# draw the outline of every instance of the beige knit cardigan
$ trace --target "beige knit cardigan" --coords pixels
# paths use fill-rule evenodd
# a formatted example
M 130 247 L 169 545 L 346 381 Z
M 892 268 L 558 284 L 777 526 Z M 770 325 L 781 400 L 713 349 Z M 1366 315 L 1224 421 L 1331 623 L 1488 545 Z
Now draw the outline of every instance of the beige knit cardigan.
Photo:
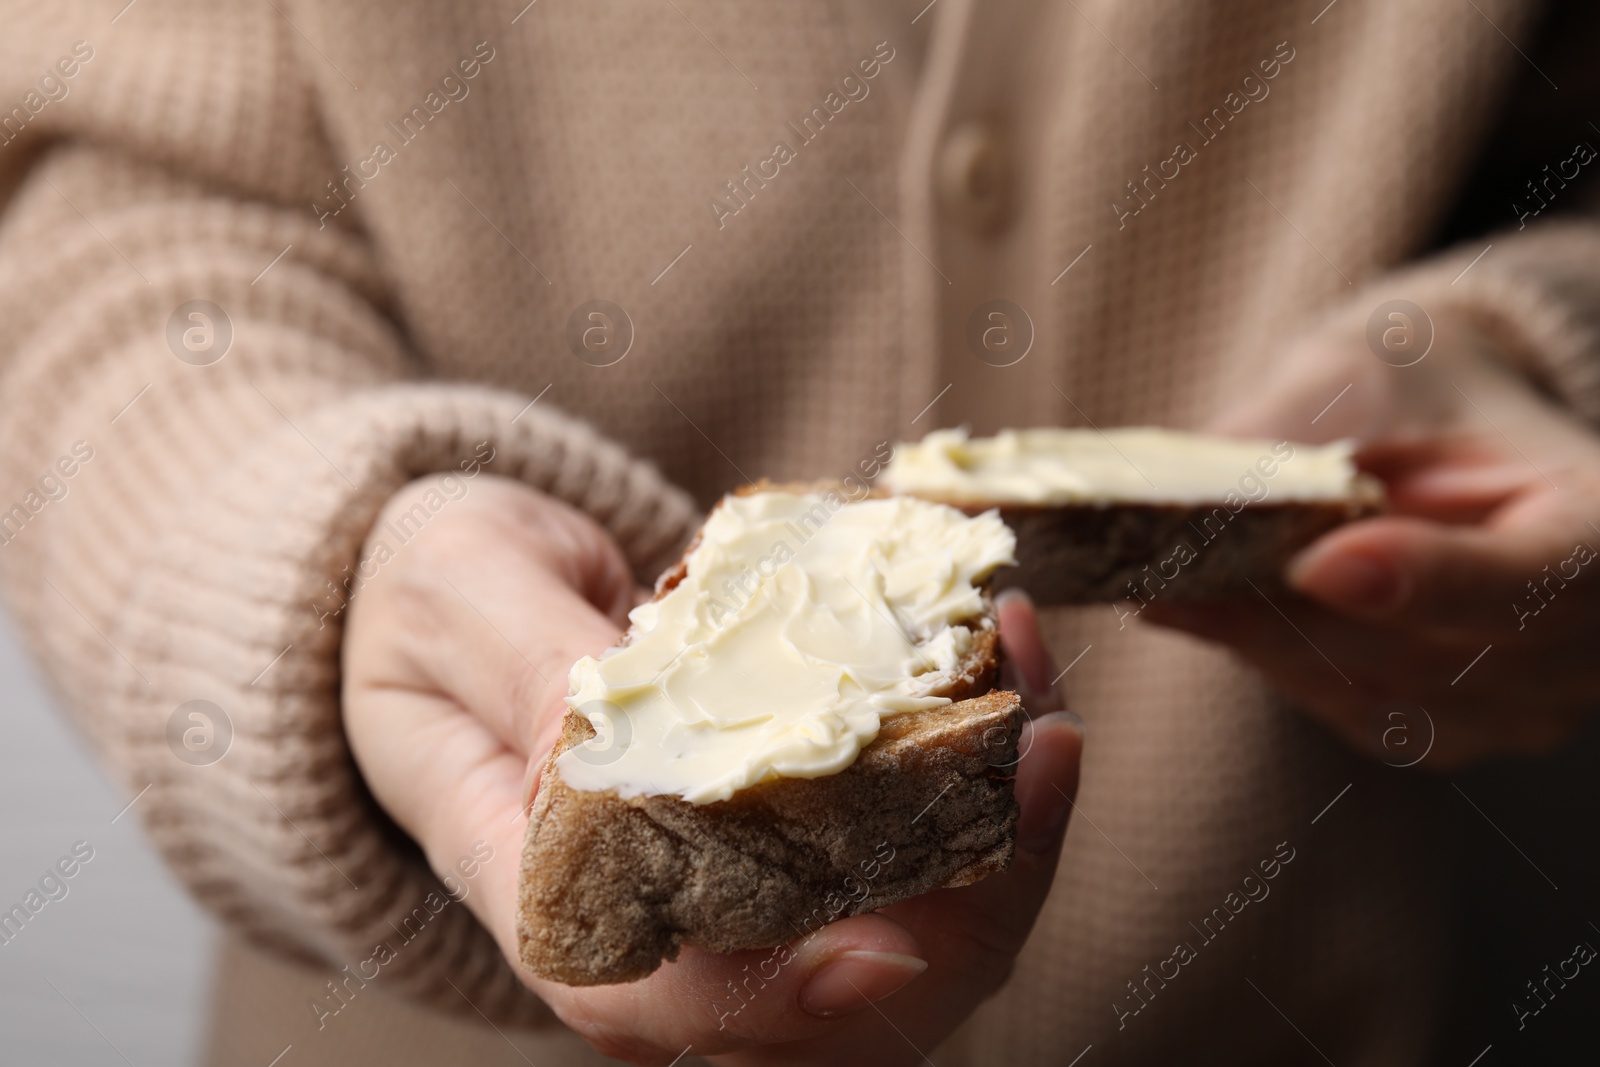
M 1539 380 L 1594 417 L 1600 232 L 1544 218 L 1436 256 L 1422 255 L 1526 63 L 1513 46 L 1535 23 L 1529 0 L 1249 0 L 740 4 L 703 0 L 224 2 L 209 0 L 17 2 L 0 9 L 0 498 L 4 592 L 69 711 L 122 785 L 173 868 L 211 910 L 255 940 L 331 967 L 363 959 L 439 881 L 365 793 L 339 726 L 340 616 L 324 609 L 384 500 L 409 478 L 454 467 L 490 441 L 494 473 L 522 479 L 593 514 L 648 582 L 719 493 L 749 478 L 842 475 L 886 441 L 945 425 L 1201 424 L 1261 380 L 1288 337 L 1328 313 L 1358 319 L 1389 295 L 1474 313 Z M 1111 1061 L 1285 1063 L 1309 1052 L 1247 979 L 1337 1063 L 1411 1063 L 1438 1035 L 1446 914 L 1412 778 L 1356 758 L 1280 707 L 1223 652 L 1092 610 L 1060 613 L 1049 628 L 1089 731 L 1082 792 L 1056 888 L 1008 990 L 980 1011 L 939 1062 L 1065 1063 L 1090 1044 Z M 470 1015 L 446 980 L 502 1025 L 547 1018 L 464 908 L 453 908 L 384 972 L 388 988 Z M 192 767 L 168 746 L 173 709 L 199 698 L 224 708 L 235 736 L 220 762 Z M 1000 298 L 1025 310 L 1034 334 L 1025 358 L 1008 366 L 967 339 L 978 306 Z M 1211 941 L 1193 927 L 1280 850 L 1294 853 L 1263 899 Z M 1186 940 L 1199 956 L 1162 987 L 1145 979 Z M 223 310 L 208 328 L 179 307 L 199 299 Z M 597 299 L 621 307 L 628 320 L 586 318 Z

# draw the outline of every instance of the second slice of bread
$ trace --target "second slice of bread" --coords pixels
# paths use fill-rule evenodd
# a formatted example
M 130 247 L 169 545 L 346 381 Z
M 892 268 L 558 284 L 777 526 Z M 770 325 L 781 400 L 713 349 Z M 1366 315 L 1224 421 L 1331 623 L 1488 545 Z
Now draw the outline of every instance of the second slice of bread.
M 1353 441 L 1317 445 L 1225 438 L 1145 427 L 1066 429 L 1048 427 L 1004 431 L 992 438 L 971 438 L 964 429 L 937 430 L 918 443 L 899 444 L 883 478 L 890 491 L 948 503 L 974 515 L 993 508 L 1015 533 L 1017 567 L 998 573 L 995 587 L 1022 587 L 1043 605 L 1200 600 L 1245 596 L 1280 586 L 1283 570 L 1294 554 L 1337 526 L 1382 511 L 1383 486 L 1355 468 Z
M 1339 501 L 1295 502 L 1250 505 L 1235 513 L 1220 503 L 1197 506 L 1147 503 L 1079 504 L 1054 507 L 999 506 L 1000 517 L 1016 532 L 1018 566 L 999 572 L 995 588 L 1022 587 L 1041 605 L 1153 600 L 1192 601 L 1253 595 L 1249 582 L 1265 590 L 1280 588 L 1282 570 L 1295 553 L 1333 529 L 1378 510 L 1368 497 Z

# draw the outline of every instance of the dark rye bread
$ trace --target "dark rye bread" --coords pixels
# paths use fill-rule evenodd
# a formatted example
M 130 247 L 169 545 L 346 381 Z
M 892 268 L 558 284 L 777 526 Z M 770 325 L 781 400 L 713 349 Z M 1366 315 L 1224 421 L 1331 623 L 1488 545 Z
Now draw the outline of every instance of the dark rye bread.
M 1103 603 L 1124 599 L 1190 601 L 1253 595 L 1249 582 L 1266 591 L 1282 587 L 1282 570 L 1295 553 L 1335 527 L 1380 510 L 1381 496 L 1364 484 L 1347 500 L 1250 504 L 1234 512 L 1221 502 L 1199 505 L 1132 503 L 1000 507 L 1000 516 L 1016 534 L 1018 567 L 1001 570 L 993 581 L 994 588 L 1021 587 L 1040 605 Z M 963 506 L 973 515 L 988 508 Z
M 988 597 L 961 675 L 939 694 L 956 701 L 949 706 L 886 716 L 877 736 L 848 768 L 836 774 L 812 779 L 776 778 L 739 791 L 728 800 L 697 805 L 669 795 L 623 799 L 615 793 L 575 790 L 562 781 L 554 760 L 595 733 L 588 720 L 568 709 L 560 738 L 544 767 L 531 811 L 520 867 L 518 931 L 520 959 L 533 975 L 577 986 L 623 983 L 646 977 L 687 944 L 719 952 L 773 947 L 797 940 L 838 918 L 866 912 L 937 889 L 969 884 L 1010 865 L 1018 812 L 1012 782 L 1024 714 L 1017 694 L 993 690 L 1000 657 L 993 607 Z M 657 583 L 658 600 L 683 577 L 682 561 Z

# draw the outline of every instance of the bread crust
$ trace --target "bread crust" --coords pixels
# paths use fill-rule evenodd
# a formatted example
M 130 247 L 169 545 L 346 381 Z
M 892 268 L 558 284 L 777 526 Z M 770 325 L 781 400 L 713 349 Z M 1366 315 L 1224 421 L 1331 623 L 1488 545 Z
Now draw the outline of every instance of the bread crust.
M 952 699 L 950 706 L 884 716 L 878 735 L 846 770 L 818 778 L 773 778 L 741 790 L 727 800 L 696 805 L 674 796 L 619 797 L 618 793 L 576 790 L 562 780 L 555 758 L 596 733 L 586 718 L 568 709 L 559 740 L 544 765 L 526 833 L 519 876 L 518 942 L 521 962 L 533 975 L 578 987 L 642 980 L 687 945 L 723 952 L 774 947 L 803 938 L 832 920 L 873 910 L 935 889 L 967 885 L 1009 866 L 1019 810 L 1012 794 L 1018 741 L 1025 714 L 1017 694 L 993 689 L 1001 656 L 993 604 L 985 595 L 985 614 L 969 621 L 975 636 L 959 674 L 937 694 Z M 657 580 L 657 600 L 681 581 L 686 565 L 683 559 Z
M 1054 507 L 1001 506 L 999 515 L 1016 534 L 1018 567 L 1003 569 L 994 579 L 994 588 L 1021 587 L 1038 603 L 1046 606 L 1111 602 L 1128 597 L 1188 602 L 1251 595 L 1250 582 L 1265 592 L 1282 588 L 1282 570 L 1295 553 L 1335 527 L 1381 511 L 1381 499 L 1363 493 L 1347 500 L 1249 504 L 1234 513 L 1220 502 L 1201 505 L 1122 503 L 1106 505 L 1083 504 Z M 973 515 L 987 507 L 962 507 Z

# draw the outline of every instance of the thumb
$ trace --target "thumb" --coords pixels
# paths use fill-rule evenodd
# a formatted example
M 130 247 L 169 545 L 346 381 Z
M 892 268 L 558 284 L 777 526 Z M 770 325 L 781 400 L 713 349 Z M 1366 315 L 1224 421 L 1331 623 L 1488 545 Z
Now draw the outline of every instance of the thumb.
M 982 942 L 1010 955 L 1020 951 L 1050 890 L 1067 827 L 1076 799 L 1084 734 L 1082 719 L 1068 711 L 1055 711 L 1027 722 L 1018 746 L 1022 754 L 1015 783 L 1015 793 L 1020 809 L 1014 858 L 1010 869 L 965 888 L 914 900 L 911 904 L 956 905 L 943 921 L 982 932 Z
M 1037 717 L 1024 725 L 1018 751 L 1023 752 L 1014 787 L 1020 811 L 1014 856 L 1009 869 L 965 887 L 939 891 L 893 905 L 884 912 L 923 937 L 926 956 L 938 977 L 961 979 L 953 986 L 997 986 L 1027 939 L 1052 885 L 1068 823 L 1075 805 L 1084 735 L 1082 720 L 1071 712 L 1059 711 Z
M 1536 613 L 1559 594 L 1596 555 L 1593 533 L 1582 521 L 1453 526 L 1404 517 L 1387 517 L 1351 524 L 1320 539 L 1289 564 L 1287 580 L 1293 588 L 1336 611 L 1368 621 L 1418 625 L 1448 631 L 1519 630 L 1529 612 Z
M 1060 679 L 1050 652 L 1043 639 L 1036 610 L 1031 598 L 1022 589 L 1010 588 L 1001 592 L 995 599 L 1004 659 L 1001 668 L 1001 687 L 1016 690 L 1023 699 L 1025 711 L 1030 717 L 1061 710 L 1064 705 L 1057 683 Z

